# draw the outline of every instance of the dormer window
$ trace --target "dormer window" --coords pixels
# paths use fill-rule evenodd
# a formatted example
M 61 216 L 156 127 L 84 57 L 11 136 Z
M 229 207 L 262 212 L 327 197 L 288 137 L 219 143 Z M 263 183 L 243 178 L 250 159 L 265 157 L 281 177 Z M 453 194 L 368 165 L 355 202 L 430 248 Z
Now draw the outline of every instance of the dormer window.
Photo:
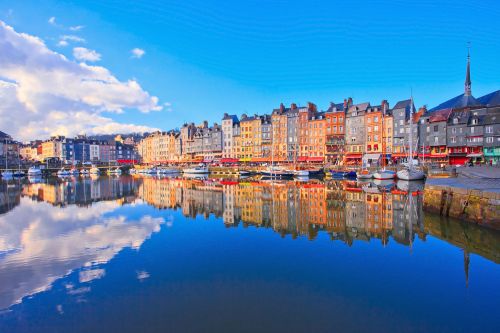
M 478 123 L 478 119 L 476 118 L 472 120 L 472 124 L 475 125 L 479 124 Z
M 454 124 L 458 124 L 458 118 L 454 118 L 453 121 Z

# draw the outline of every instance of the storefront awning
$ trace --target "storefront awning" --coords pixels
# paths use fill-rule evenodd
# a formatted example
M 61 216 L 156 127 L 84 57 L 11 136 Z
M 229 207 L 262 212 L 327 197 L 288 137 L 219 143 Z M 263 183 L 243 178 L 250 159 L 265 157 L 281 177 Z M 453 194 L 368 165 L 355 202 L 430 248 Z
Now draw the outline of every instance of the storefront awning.
M 308 157 L 307 160 L 309 162 L 323 162 L 324 160 L 324 158 L 322 157 Z
M 363 159 L 368 160 L 377 160 L 379 159 L 381 154 L 373 153 L 369 154 L 365 154 L 363 157 Z
M 481 153 L 470 153 L 472 154 L 468 154 L 467 157 L 472 158 L 478 158 L 483 157 L 483 154 Z
M 308 158 L 307 156 L 301 156 L 299 157 L 298 157 L 297 161 L 300 162 L 306 162 Z
M 233 158 L 223 158 L 219 161 L 222 163 L 238 163 L 239 161 L 239 159 Z

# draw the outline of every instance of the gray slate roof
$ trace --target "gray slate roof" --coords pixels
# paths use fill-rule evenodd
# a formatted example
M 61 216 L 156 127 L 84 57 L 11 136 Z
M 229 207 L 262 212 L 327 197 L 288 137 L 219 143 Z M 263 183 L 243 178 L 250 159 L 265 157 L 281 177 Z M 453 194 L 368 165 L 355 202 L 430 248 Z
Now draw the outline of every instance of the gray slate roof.
M 500 105 L 500 90 L 498 90 L 483 96 L 477 99 L 477 100 L 481 105 L 490 106 L 495 106 Z
M 457 109 L 474 106 L 479 106 L 482 104 L 472 96 L 466 96 L 465 94 L 461 94 L 461 95 L 455 97 L 449 100 L 444 102 L 433 108 L 429 110 L 431 112 L 446 109 Z

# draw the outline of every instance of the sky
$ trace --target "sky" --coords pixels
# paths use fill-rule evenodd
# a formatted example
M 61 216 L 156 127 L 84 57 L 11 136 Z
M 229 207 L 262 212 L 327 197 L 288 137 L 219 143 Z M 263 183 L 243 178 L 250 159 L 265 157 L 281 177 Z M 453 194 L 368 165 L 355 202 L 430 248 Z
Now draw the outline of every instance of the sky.
M 0 100 L 0 129 L 23 141 L 58 134 L 69 135 L 135 131 L 166 130 L 179 127 L 185 122 L 220 122 L 223 114 L 268 114 L 281 103 L 303 105 L 310 101 L 316 103 L 319 109 L 326 109 L 331 101 L 338 103 L 351 96 L 355 103 L 370 101 L 374 105 L 387 98 L 391 106 L 413 94 L 417 106 L 426 105 L 432 107 L 463 92 L 468 41 L 471 45 L 472 92 L 475 98 L 500 89 L 499 39 L 500 2 L 493 0 L 431 0 L 411 1 L 394 0 L 350 1 L 224 1 L 208 0 L 150 1 L 108 0 L 60 1 L 0 0 Z

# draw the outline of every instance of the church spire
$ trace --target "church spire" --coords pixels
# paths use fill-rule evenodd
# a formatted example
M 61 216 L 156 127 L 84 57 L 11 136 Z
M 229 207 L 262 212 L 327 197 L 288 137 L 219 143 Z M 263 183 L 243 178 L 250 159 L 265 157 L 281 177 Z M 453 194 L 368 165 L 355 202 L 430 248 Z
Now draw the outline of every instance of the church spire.
M 465 96 L 471 96 L 471 89 L 470 70 L 470 45 L 469 43 L 468 48 L 467 64 L 466 73 L 465 86 L 465 90 L 464 92 Z

